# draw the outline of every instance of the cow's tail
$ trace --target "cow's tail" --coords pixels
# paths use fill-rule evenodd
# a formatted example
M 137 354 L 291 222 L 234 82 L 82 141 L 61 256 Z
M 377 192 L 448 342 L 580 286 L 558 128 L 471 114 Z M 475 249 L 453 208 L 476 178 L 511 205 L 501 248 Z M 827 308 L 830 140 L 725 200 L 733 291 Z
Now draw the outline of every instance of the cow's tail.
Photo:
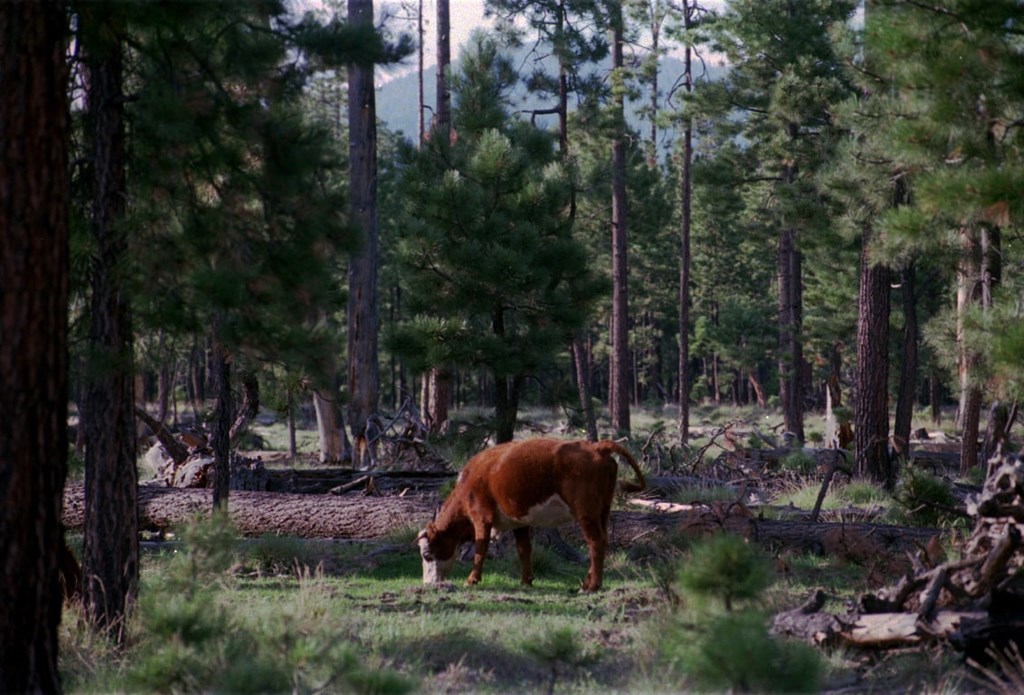
M 637 462 L 631 453 L 626 449 L 614 441 L 606 440 L 597 443 L 596 445 L 599 451 L 603 454 L 618 454 L 631 466 L 636 475 L 637 481 L 633 482 L 619 479 L 618 483 L 618 488 L 621 493 L 627 493 L 640 492 L 646 488 L 646 483 L 642 472 Z

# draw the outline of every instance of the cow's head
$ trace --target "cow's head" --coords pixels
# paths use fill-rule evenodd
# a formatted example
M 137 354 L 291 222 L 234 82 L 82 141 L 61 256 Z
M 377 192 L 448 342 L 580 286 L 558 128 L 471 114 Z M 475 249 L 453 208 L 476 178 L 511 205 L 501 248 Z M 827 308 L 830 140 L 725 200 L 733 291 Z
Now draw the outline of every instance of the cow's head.
M 427 527 L 418 534 L 416 541 L 422 559 L 423 577 L 423 584 L 436 584 L 444 581 L 448 578 L 454 564 L 456 543 L 437 531 L 433 523 L 429 523 Z

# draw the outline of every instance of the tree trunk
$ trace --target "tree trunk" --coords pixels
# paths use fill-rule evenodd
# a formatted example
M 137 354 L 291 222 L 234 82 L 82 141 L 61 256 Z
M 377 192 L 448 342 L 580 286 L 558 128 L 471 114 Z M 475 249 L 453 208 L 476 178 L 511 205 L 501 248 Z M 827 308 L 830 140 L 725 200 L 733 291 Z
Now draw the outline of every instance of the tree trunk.
M 940 394 L 941 375 L 938 367 L 932 365 L 929 378 L 929 402 L 932 422 L 935 427 L 941 426 L 942 416 L 941 408 L 942 404 Z
M 424 142 L 427 136 L 427 131 L 425 121 L 425 111 L 426 107 L 425 100 L 424 78 L 425 70 L 424 41 L 425 36 L 423 12 L 424 8 L 424 0 L 418 0 L 417 13 L 417 102 L 417 133 L 416 142 L 418 146 Z
M 123 644 L 125 636 L 125 618 L 137 594 L 139 570 L 137 504 L 136 429 L 134 409 L 133 339 L 128 295 L 119 276 L 128 257 L 124 226 L 125 172 L 122 51 L 117 23 L 106 5 L 87 6 L 79 16 L 79 31 L 86 56 L 88 117 L 92 127 L 93 199 L 91 229 L 94 243 L 89 351 L 82 419 L 87 438 L 85 459 L 86 518 L 83 549 L 84 605 L 91 621 Z M 167 388 L 163 388 L 163 410 L 166 411 Z
M 957 323 L 958 375 L 960 391 L 957 422 L 962 431 L 961 448 L 961 474 L 965 474 L 978 463 L 978 443 L 981 397 L 980 390 L 975 382 L 980 356 L 968 346 L 965 336 L 966 316 L 971 306 L 981 303 L 981 248 L 978 229 L 966 226 L 960 229 L 961 250 L 957 271 Z
M 680 230 L 678 308 L 679 354 L 678 365 L 679 416 L 678 421 L 679 444 L 686 449 L 689 435 L 689 394 L 690 390 L 689 365 L 689 297 L 691 242 L 691 221 L 692 183 L 691 179 L 692 157 L 692 121 L 687 119 L 683 135 L 684 140 L 681 167 L 681 217 Z M 684 83 L 687 94 L 691 93 L 693 88 L 692 69 L 692 50 L 688 42 L 684 54 Z M 691 25 L 692 11 L 690 1 L 684 0 L 683 12 L 684 28 L 689 29 Z
M 247 431 L 250 423 L 257 415 L 260 407 L 259 392 L 259 383 L 255 372 L 246 370 L 241 373 L 240 378 L 242 389 L 242 403 L 237 412 L 229 433 L 229 441 L 233 443 L 236 439 Z
M 449 418 L 449 405 L 451 389 L 451 374 L 447 367 L 439 366 L 431 369 L 425 377 L 428 381 L 426 388 L 427 397 L 425 404 L 425 411 L 429 428 L 432 433 L 441 433 L 446 431 Z
M 350 179 L 350 201 L 352 220 L 362 233 L 362 248 L 352 254 L 349 261 L 348 334 L 348 361 L 349 423 L 360 460 L 355 462 L 359 466 L 373 457 L 372 448 L 376 445 L 366 436 L 367 421 L 378 410 L 379 394 L 377 273 L 378 269 L 377 186 L 377 151 L 374 70 L 372 63 L 350 64 L 348 71 L 348 96 Z M 350 25 L 373 27 L 373 0 L 348 0 L 348 16 Z
M 64 3 L 2 2 L 0 10 L 0 220 L 0 418 L 0 692 L 61 692 L 58 668 L 58 633 L 63 605 L 57 572 L 62 542 L 61 503 L 67 468 L 68 339 L 68 222 L 69 212 L 67 78 L 65 63 L 66 17 Z
M 226 507 L 228 501 L 230 485 L 230 429 L 233 416 L 233 402 L 230 381 L 230 358 L 219 337 L 215 335 L 213 341 L 212 373 L 213 387 L 216 397 L 211 428 L 210 443 L 214 458 L 214 475 L 213 507 Z
M 992 403 L 989 413 L 986 431 L 983 443 L 983 454 L 980 462 L 985 464 L 989 474 L 993 460 L 1001 456 L 1007 439 L 1010 420 L 1010 409 L 1006 404 L 997 400 Z
M 651 74 L 650 83 L 650 118 L 649 127 L 647 164 L 652 169 L 657 166 L 658 112 L 660 58 L 659 54 L 660 48 L 661 25 L 664 17 L 664 13 L 659 13 L 659 7 L 653 3 L 650 7 L 651 54 L 655 62 L 654 69 Z M 684 1 L 683 11 L 685 15 L 687 8 Z
M 496 368 L 491 371 L 495 382 L 495 427 L 497 444 L 513 440 L 518 408 L 518 401 L 523 377 L 517 375 L 513 376 L 502 373 Z M 492 331 L 499 340 L 503 340 L 505 335 L 504 312 L 503 308 L 499 306 L 494 309 L 492 316 Z
M 314 410 L 316 414 L 320 452 L 319 459 L 321 464 L 338 463 L 350 459 L 349 446 L 344 430 L 344 425 L 340 407 L 337 401 L 338 388 L 320 390 L 314 390 L 313 395 Z
M 903 341 L 903 357 L 901 365 L 900 379 L 895 416 L 893 441 L 896 455 L 907 459 L 910 453 L 909 443 L 912 426 L 913 409 L 915 400 L 918 365 L 918 337 L 917 302 L 914 267 L 912 263 L 902 271 L 902 303 L 905 322 Z
M 577 335 L 574 339 L 572 345 L 572 351 L 578 390 L 583 418 L 588 441 L 597 441 L 598 435 L 596 420 L 590 389 L 589 360 L 581 337 Z
M 437 0 L 436 8 L 437 24 L 436 55 L 436 97 L 434 129 L 444 135 L 450 135 L 451 121 L 450 61 L 450 15 L 449 0 Z
M 294 461 L 297 454 L 296 423 L 295 414 L 294 389 L 290 384 L 287 388 L 287 417 L 288 439 L 288 448 L 287 452 L 289 461 Z
M 802 352 L 801 261 L 796 246 L 796 235 L 793 229 L 783 229 L 780 233 L 777 258 L 779 317 L 779 369 L 780 397 L 783 409 L 785 429 L 793 434 L 797 442 L 804 442 L 803 419 L 803 393 L 801 376 L 803 361 Z
M 888 450 L 889 418 L 888 403 L 888 355 L 890 300 L 890 270 L 884 266 L 871 264 L 869 255 L 872 238 L 871 230 L 864 229 L 860 259 L 860 281 L 858 311 L 856 389 L 856 402 L 854 419 L 855 467 L 858 475 L 866 475 L 891 488 L 895 482 Z
M 629 337 L 627 243 L 626 162 L 624 102 L 620 91 L 614 98 L 615 119 L 617 124 L 611 150 L 612 202 L 611 236 L 612 240 L 612 322 L 609 408 L 612 428 L 617 433 L 628 434 L 630 430 L 629 369 Z M 615 15 L 612 19 L 613 30 L 612 49 L 612 72 L 619 75 L 624 68 L 623 47 L 623 20 L 621 7 L 615 5 Z

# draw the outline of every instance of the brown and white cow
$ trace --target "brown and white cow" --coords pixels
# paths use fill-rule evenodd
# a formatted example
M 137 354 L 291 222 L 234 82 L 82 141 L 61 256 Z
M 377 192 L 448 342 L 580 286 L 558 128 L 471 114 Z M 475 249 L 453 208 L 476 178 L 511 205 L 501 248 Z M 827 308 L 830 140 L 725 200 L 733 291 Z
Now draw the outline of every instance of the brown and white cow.
M 581 585 L 581 591 L 594 591 L 601 587 L 612 499 L 616 491 L 618 467 L 614 454 L 620 455 L 635 471 L 638 482 L 618 481 L 621 492 L 636 492 L 645 489 L 645 481 L 637 462 L 627 450 L 613 441 L 570 441 L 541 438 L 505 443 L 486 450 L 473 457 L 461 471 L 455 487 L 442 506 L 435 520 L 419 533 L 417 540 L 423 562 L 423 581 L 427 584 L 444 581 L 451 571 L 458 546 L 470 540 L 475 541 L 473 565 L 466 584 L 479 583 L 491 535 L 510 530 L 514 532 L 521 568 L 521 582 L 527 585 L 532 583 L 530 527 L 552 528 L 577 520 L 589 549 L 589 570 Z

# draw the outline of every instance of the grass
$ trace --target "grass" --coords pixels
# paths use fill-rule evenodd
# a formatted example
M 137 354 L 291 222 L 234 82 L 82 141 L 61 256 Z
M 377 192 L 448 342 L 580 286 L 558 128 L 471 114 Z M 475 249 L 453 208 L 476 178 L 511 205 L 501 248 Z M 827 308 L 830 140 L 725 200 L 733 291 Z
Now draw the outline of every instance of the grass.
M 683 543 L 653 562 L 666 564 L 670 592 L 658 579 L 657 565 L 636 560 L 627 551 L 613 551 L 607 559 L 605 589 L 592 595 L 577 593 L 585 568 L 567 563 L 541 546 L 536 549 L 535 586 L 521 587 L 514 549 L 487 561 L 483 582 L 474 588 L 461 585 L 470 563 L 458 562 L 454 583 L 431 588 L 421 585 L 419 560 L 404 535 L 381 543 L 353 544 L 271 537 L 237 544 L 228 558 L 217 552 L 199 554 L 198 564 L 184 544 L 142 557 L 141 606 L 130 621 L 128 647 L 120 652 L 91 630 L 73 607 L 66 613 L 61 633 L 61 668 L 67 693 L 105 692 L 169 690 L 167 668 L 176 667 L 176 689 L 181 692 L 244 689 L 274 692 L 285 677 L 295 693 L 318 690 L 329 680 L 340 685 L 326 691 L 399 692 L 409 687 L 419 692 L 543 693 L 642 692 L 688 691 L 696 687 L 665 647 L 667 635 L 681 635 L 684 642 L 710 625 L 706 610 L 672 579 L 691 558 Z M 813 588 L 823 588 L 834 598 L 828 609 L 841 611 L 841 604 L 868 589 L 869 568 L 838 564 L 814 555 L 788 555 L 771 559 L 775 582 L 756 602 L 767 612 L 797 606 Z M 181 622 L 173 608 L 194 592 L 199 612 L 188 618 L 209 632 L 189 640 L 158 632 Z M 862 660 L 833 658 L 829 660 L 825 684 L 849 681 L 866 668 Z M 266 668 L 260 672 L 234 673 L 227 657 L 243 647 Z M 200 544 L 223 542 L 224 536 L 180 535 Z M 364 681 L 369 672 L 387 675 L 386 687 Z M 877 671 L 887 679 L 902 671 L 897 662 Z M 928 670 L 937 684 L 955 668 Z M 196 681 L 192 688 L 181 670 L 194 669 Z M 154 627 L 154 606 L 160 607 L 160 629 Z
M 342 543 L 271 536 L 235 544 L 229 563 L 186 572 L 187 545 L 143 556 L 140 605 L 129 622 L 127 647 L 119 651 L 88 627 L 79 609 L 70 606 L 61 629 L 61 667 L 67 692 L 179 691 L 196 692 L 232 690 L 313 692 L 458 692 L 503 693 L 684 692 L 700 687 L 693 674 L 666 643 L 674 639 L 687 646 L 713 623 L 705 608 L 678 583 L 679 568 L 692 560 L 691 542 L 671 536 L 645 539 L 607 556 L 605 589 L 590 596 L 577 593 L 586 568 L 568 563 L 542 546 L 534 547 L 535 586 L 522 588 L 513 545 L 507 545 L 502 557 L 488 559 L 480 586 L 462 586 L 470 564 L 457 564 L 454 584 L 424 588 L 410 531 L 378 543 Z M 818 587 L 831 596 L 825 610 L 841 613 L 845 603 L 878 586 L 880 567 L 786 552 L 770 559 L 775 582 L 758 597 L 755 608 L 769 613 L 797 606 Z M 946 658 L 931 666 L 933 655 L 910 652 L 876 655 L 840 650 L 827 654 L 824 688 L 842 688 L 852 683 L 880 693 L 899 687 L 913 692 L 954 691 L 961 669 Z M 694 452 L 720 424 L 740 419 L 777 436 L 778 414 L 755 408 L 699 406 L 691 410 L 691 420 L 705 435 L 689 442 Z M 858 507 L 886 514 L 894 506 L 890 495 L 872 484 L 836 481 L 825 499 L 826 512 Z M 664 424 L 663 445 L 671 446 L 676 411 L 670 407 L 634 412 L 632 448 L 637 454 L 649 428 Z M 459 464 L 482 442 L 475 424 L 490 413 L 459 412 L 468 429 L 436 444 Z M 806 478 L 773 502 L 810 510 L 820 489 L 820 480 Z M 675 495 L 680 502 L 733 500 L 737 492 L 729 487 L 699 485 Z M 287 428 L 278 424 L 253 426 L 270 449 L 286 449 Z M 520 414 L 524 421 L 555 428 L 562 412 L 538 407 Z M 301 454 L 316 453 L 315 431 L 299 430 Z M 199 627 L 187 640 L 173 628 L 187 619 Z M 712 445 L 704 456 L 707 463 L 723 451 Z M 237 670 L 234 662 L 259 664 L 261 669 Z M 601 435 L 610 435 L 605 419 Z
M 897 520 L 899 512 L 898 506 L 892 496 L 878 485 L 867 481 L 856 480 L 848 482 L 833 482 L 824 499 L 821 508 L 823 512 L 840 512 L 856 508 L 861 518 L 870 518 L 880 523 L 892 523 Z M 785 488 L 774 500 L 776 506 L 790 506 L 804 510 L 813 509 L 821 488 L 821 481 L 813 478 L 804 478 Z

